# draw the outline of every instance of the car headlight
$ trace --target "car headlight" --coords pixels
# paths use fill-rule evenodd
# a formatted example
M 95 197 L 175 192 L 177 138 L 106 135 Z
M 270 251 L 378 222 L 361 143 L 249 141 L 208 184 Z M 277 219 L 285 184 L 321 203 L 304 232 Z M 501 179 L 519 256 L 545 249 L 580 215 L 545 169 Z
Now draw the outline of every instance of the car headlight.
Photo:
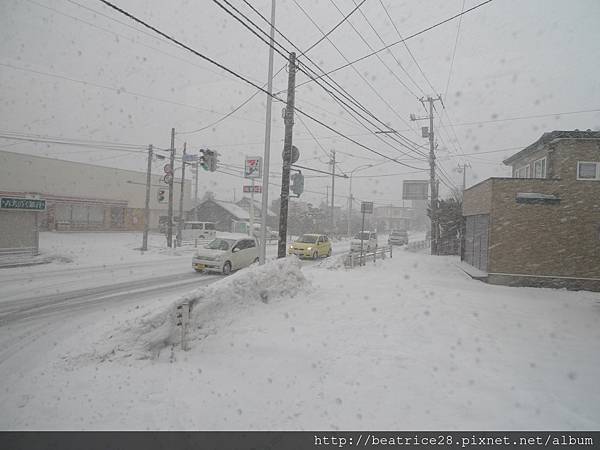
M 294 248 L 293 244 L 292 246 L 291 244 L 289 247 L 290 250 L 293 250 Z
M 312 250 L 312 247 L 308 247 L 307 250 L 310 251 Z

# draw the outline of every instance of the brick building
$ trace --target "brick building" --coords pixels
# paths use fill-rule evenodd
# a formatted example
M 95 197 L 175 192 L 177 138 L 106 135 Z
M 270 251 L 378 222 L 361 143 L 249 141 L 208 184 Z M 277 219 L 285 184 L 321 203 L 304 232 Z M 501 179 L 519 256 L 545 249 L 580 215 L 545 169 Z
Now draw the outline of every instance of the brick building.
M 600 131 L 550 131 L 532 144 L 503 162 L 512 167 L 513 178 L 490 178 L 466 190 L 464 194 L 463 213 L 466 219 L 466 229 L 463 253 L 463 260 L 478 270 L 481 278 L 494 284 L 561 287 L 600 290 Z

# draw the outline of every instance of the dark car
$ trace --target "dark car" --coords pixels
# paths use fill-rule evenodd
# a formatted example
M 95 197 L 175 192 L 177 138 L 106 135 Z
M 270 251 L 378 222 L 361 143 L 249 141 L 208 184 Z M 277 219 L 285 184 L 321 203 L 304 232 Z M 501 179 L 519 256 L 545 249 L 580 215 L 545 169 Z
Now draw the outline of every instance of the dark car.
M 390 234 L 388 240 L 388 244 L 391 245 L 404 245 L 408 244 L 408 232 L 405 230 L 393 230 Z

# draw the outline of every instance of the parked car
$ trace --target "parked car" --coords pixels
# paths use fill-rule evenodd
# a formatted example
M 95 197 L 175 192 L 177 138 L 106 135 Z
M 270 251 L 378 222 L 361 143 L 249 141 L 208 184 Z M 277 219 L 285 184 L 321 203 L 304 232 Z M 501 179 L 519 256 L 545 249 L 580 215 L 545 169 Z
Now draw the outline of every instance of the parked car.
M 216 238 L 196 252 L 192 260 L 192 266 L 197 272 L 210 271 L 216 271 L 228 275 L 231 271 L 241 269 L 259 261 L 259 245 L 257 239 L 252 237 L 236 238 Z
M 203 240 L 214 239 L 216 235 L 215 223 L 213 222 L 185 221 L 183 226 L 182 233 L 182 240 L 185 241 Z
M 377 236 L 376 232 L 368 231 L 361 231 L 354 236 L 351 241 L 351 251 L 356 252 L 361 252 L 361 239 L 362 241 L 363 252 L 369 252 L 376 249 L 378 244 L 377 240 Z
M 302 258 L 303 257 L 315 259 L 322 256 L 329 257 L 332 251 L 331 241 L 329 240 L 328 236 L 320 234 L 304 234 L 289 246 L 288 254 L 292 255 L 296 255 Z
M 408 239 L 408 232 L 405 230 L 393 230 L 390 234 L 388 240 L 388 245 L 404 245 L 408 244 L 409 240 Z

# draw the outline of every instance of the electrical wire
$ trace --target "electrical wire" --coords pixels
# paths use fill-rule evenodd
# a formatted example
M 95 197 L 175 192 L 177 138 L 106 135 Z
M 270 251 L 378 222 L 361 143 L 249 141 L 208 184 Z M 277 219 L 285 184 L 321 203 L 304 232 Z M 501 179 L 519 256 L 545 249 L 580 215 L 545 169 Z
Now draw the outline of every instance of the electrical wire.
M 487 0 L 458 14 L 437 23 L 412 34 L 405 38 L 387 45 L 373 52 L 352 61 L 351 62 L 331 70 L 320 77 L 326 76 L 353 65 L 387 49 L 400 43 L 405 42 L 418 36 L 435 28 L 455 19 L 487 4 L 494 0 Z M 104 1 L 106 0 L 99 0 Z
M 452 74 L 455 57 L 459 38 L 462 20 L 462 15 L 459 19 L 457 29 L 455 41 L 449 71 L 443 98 L 446 99 L 449 86 Z M 464 11 L 465 4 L 466 0 L 463 0 L 462 5 L 461 12 Z
M 334 80 L 330 77 L 326 77 L 336 86 L 333 86 L 329 81 L 322 80 L 328 85 L 329 89 L 321 85 L 319 81 L 315 82 L 333 98 L 356 120 L 364 127 L 368 129 L 365 125 L 360 122 L 348 109 L 350 109 L 372 125 L 383 131 L 383 129 L 364 116 L 353 107 L 333 93 L 330 89 L 341 95 L 389 130 L 391 129 L 387 124 L 376 117 Z M 274 30 L 287 42 L 298 51 L 302 51 L 298 47 L 279 30 L 273 26 Z M 270 26 L 272 26 L 269 20 L 245 0 L 244 0 L 257 15 Z M 297 3 L 296 4 L 307 16 L 321 33 L 326 34 L 312 19 L 308 13 Z M 266 35 L 268 34 L 261 29 L 258 25 L 242 13 L 240 13 L 244 18 L 261 32 Z M 399 144 L 411 150 L 415 150 L 408 145 L 390 136 L 386 136 Z M 309 57 L 306 58 L 320 71 L 324 73 L 323 69 Z M 299 64 L 299 69 L 314 81 L 316 77 L 308 73 L 302 69 L 302 64 Z M 403 136 L 402 137 L 416 147 L 421 147 Z M 313 75 L 315 73 L 309 67 L 304 65 Z M 388 145 L 391 145 L 382 139 L 378 136 L 380 140 Z M 397 151 L 405 153 L 393 146 L 391 147 Z M 283 46 L 277 42 L 278 46 Z
M 283 102 L 275 95 L 270 93 L 254 82 L 232 70 L 211 58 L 184 44 L 153 26 L 147 23 L 128 12 L 106 0 L 98 0 L 120 13 L 141 24 L 155 32 L 177 44 L 197 56 L 213 64 L 244 82 L 260 90 L 278 101 Z M 402 165 L 417 169 L 419 168 L 402 163 L 393 158 L 383 154 L 347 136 L 343 133 L 335 129 L 309 114 L 298 108 L 294 108 L 298 113 L 307 117 L 345 139 L 371 152 L 379 155 L 385 158 Z

